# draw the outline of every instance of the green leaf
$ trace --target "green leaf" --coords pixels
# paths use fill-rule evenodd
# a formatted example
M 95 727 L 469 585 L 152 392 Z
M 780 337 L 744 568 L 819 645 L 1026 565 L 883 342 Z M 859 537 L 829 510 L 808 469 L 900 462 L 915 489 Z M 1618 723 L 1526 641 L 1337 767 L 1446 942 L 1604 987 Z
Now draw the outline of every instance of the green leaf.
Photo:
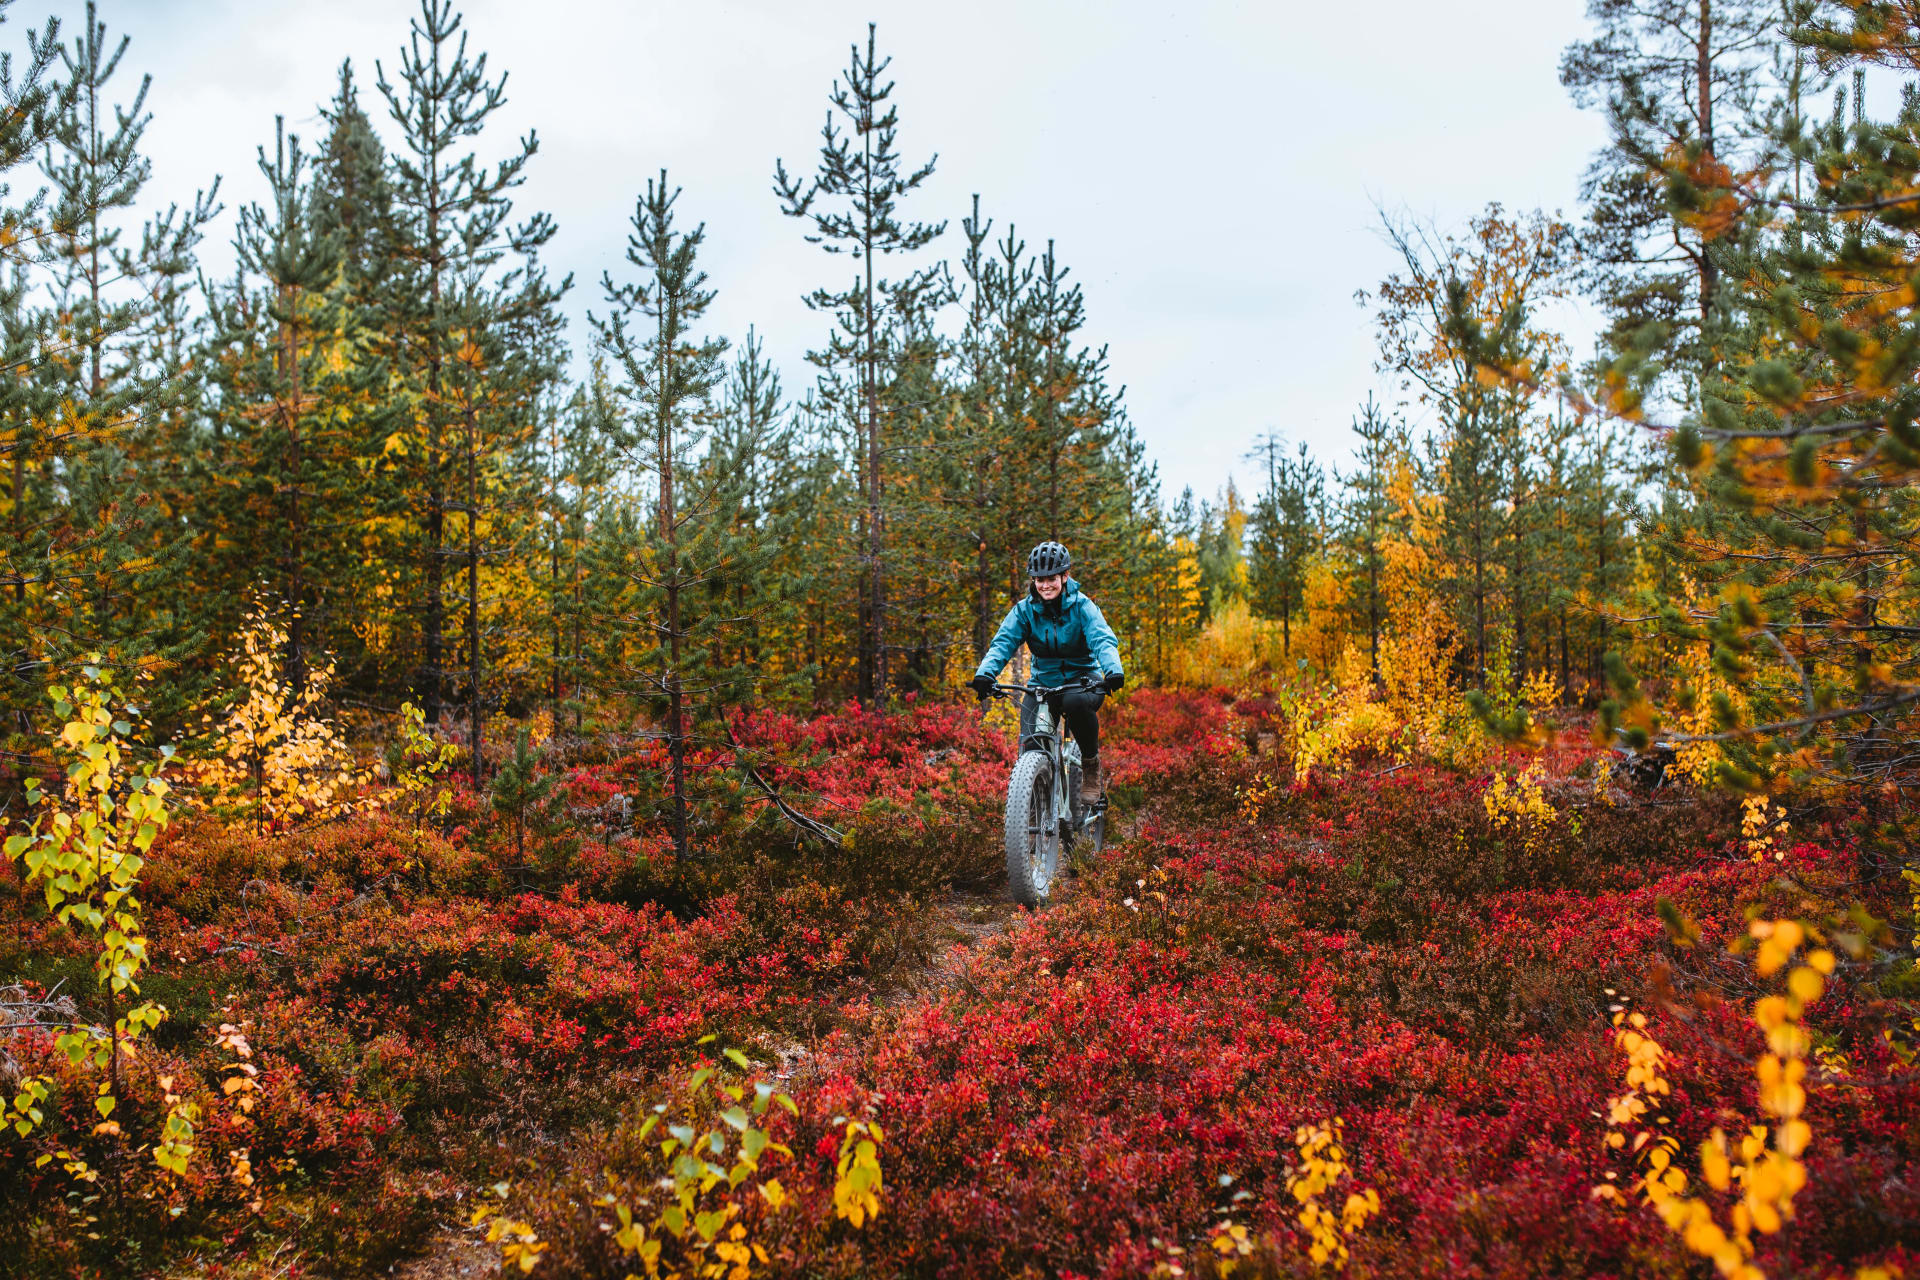
M 750 1123 L 750 1117 L 744 1108 L 738 1107 L 732 1107 L 720 1113 L 720 1119 L 738 1131 L 746 1131 Z
M 110 1116 L 116 1105 L 116 1101 L 111 1095 L 104 1095 L 96 1098 L 95 1107 L 103 1118 Z
M 743 1070 L 751 1070 L 752 1063 L 742 1052 L 735 1048 L 727 1048 L 724 1052 L 725 1057 Z

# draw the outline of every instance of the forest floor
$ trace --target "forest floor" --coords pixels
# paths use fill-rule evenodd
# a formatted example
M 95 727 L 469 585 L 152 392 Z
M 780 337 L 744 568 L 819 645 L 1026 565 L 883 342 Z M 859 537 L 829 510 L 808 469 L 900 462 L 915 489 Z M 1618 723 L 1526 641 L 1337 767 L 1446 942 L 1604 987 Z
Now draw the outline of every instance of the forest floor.
M 1006 899 L 997 836 L 1011 742 L 962 706 L 756 718 L 740 727 L 773 787 L 844 833 L 839 845 L 801 844 L 746 795 L 712 836 L 718 854 L 682 865 L 659 829 L 585 830 L 572 818 L 643 790 L 661 767 L 655 744 L 569 745 L 549 812 L 516 837 L 472 795 L 458 796 L 445 834 L 375 813 L 275 837 L 192 824 L 157 846 L 145 886 L 157 959 L 147 987 L 171 1014 L 117 1113 L 129 1131 L 158 1131 L 162 1076 L 202 1099 L 196 1172 L 164 1180 L 87 1128 L 91 1095 L 51 1057 L 59 1118 L 97 1166 L 149 1180 L 140 1196 L 89 1203 L 98 1244 L 76 1230 L 58 1168 L 0 1159 L 0 1199 L 34 1208 L 0 1219 L 0 1275 L 386 1276 L 472 1280 L 501 1273 L 502 1250 L 470 1222 L 476 1202 L 539 1242 L 530 1275 L 620 1278 L 635 1272 L 607 1208 L 650 1196 L 661 1167 L 641 1121 L 685 1093 L 689 1066 L 735 1046 L 796 1113 L 772 1112 L 785 1205 L 719 1186 L 712 1201 L 767 1256 L 752 1276 L 1074 1277 L 1315 1276 L 1314 1245 L 1347 1250 L 1354 1275 L 1501 1277 L 1682 1274 L 1693 1264 L 1655 1214 L 1593 1194 L 1639 1177 L 1640 1163 L 1609 1145 L 1608 1104 L 1627 1090 L 1614 1009 L 1642 1009 L 1674 1088 L 1656 1107 L 1686 1166 L 1711 1131 L 1771 1123 L 1756 1094 L 1754 1000 L 1779 987 L 1734 951 L 1752 916 L 1840 922 L 1853 903 L 1898 926 L 1881 943 L 1910 947 L 1911 898 L 1852 812 L 1806 808 L 1755 843 L 1734 800 L 1709 792 L 1634 793 L 1609 779 L 1577 732 L 1538 753 L 1495 754 L 1472 769 L 1361 759 L 1343 776 L 1288 777 L 1274 703 L 1228 692 L 1138 690 L 1108 717 L 1118 837 L 1037 913 Z M 1824 1277 L 1920 1261 L 1920 1096 L 1910 998 L 1843 953 L 1826 996 L 1809 1007 L 1806 1179 L 1785 1229 L 1751 1242 L 1765 1273 Z M 12 879 L 0 879 L 0 982 L 81 985 L 87 956 Z M 835 1210 L 835 1168 L 849 1120 L 880 1126 L 880 1217 L 856 1229 Z M 1301 1223 L 1302 1136 L 1325 1127 L 1344 1152 L 1320 1182 L 1333 1236 L 1319 1240 Z M 223 1025 L 247 1037 L 258 1106 L 242 1110 L 218 1084 L 238 1072 Z
M 1026 913 L 1004 888 L 996 892 L 949 887 L 941 893 L 928 912 L 926 935 L 929 951 L 924 961 L 893 974 L 879 1001 L 884 1008 L 896 1014 L 967 984 L 967 964 L 977 951 L 1016 925 Z M 442 1223 L 430 1236 L 421 1255 L 394 1266 L 391 1273 L 405 1280 L 483 1280 L 502 1274 L 498 1248 L 485 1242 L 485 1227 L 460 1221 Z M 773 1047 L 774 1077 L 791 1089 L 814 1066 L 815 1050 L 797 1042 Z

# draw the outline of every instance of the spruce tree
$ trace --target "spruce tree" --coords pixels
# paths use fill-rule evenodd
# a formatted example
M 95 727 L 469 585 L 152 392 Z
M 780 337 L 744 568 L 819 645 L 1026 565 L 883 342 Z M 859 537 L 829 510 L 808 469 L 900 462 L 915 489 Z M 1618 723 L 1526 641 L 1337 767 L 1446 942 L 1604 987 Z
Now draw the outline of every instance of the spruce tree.
M 1024 292 L 1025 279 L 1006 277 L 993 256 L 982 251 L 993 223 L 981 216 L 979 195 L 975 194 L 970 215 L 961 222 L 967 245 L 961 260 L 966 318 L 957 344 L 956 393 L 961 432 L 946 460 L 956 509 L 964 512 L 954 533 L 970 551 L 970 598 L 972 650 L 982 654 L 989 644 L 996 620 L 1004 610 L 998 592 L 1007 546 L 1007 471 L 1012 447 L 1002 410 L 1010 375 L 1003 349 L 1010 335 L 996 322 L 1009 294 Z
M 731 537 L 760 551 L 792 540 L 798 511 L 786 499 L 796 475 L 805 465 L 789 420 L 778 373 L 767 356 L 757 331 L 750 327 L 718 388 L 709 444 L 699 461 L 699 488 L 723 498 Z M 733 572 L 728 588 L 734 624 L 714 642 L 716 662 L 758 672 L 760 697 L 774 696 L 791 688 L 789 677 L 800 675 L 789 653 L 779 652 L 779 637 L 790 634 L 796 622 L 796 580 L 781 581 L 760 571 L 770 566 L 771 558 L 762 556 L 753 572 Z
M 335 98 L 320 111 L 328 132 L 315 158 L 312 196 L 317 233 L 338 241 L 340 267 L 349 298 L 358 306 L 370 306 L 378 295 L 380 283 L 396 268 L 397 230 L 392 170 L 387 153 L 360 101 L 359 89 L 350 60 L 341 64 Z

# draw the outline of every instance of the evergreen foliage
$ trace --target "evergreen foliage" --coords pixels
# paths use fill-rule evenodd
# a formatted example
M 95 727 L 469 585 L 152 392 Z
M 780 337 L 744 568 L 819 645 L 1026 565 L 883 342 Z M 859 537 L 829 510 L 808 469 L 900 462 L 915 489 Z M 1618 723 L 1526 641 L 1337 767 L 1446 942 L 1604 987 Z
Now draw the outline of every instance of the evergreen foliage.
M 850 256 L 856 264 L 854 280 L 841 287 L 822 286 L 806 296 L 809 307 L 833 316 L 834 327 L 826 346 L 808 355 L 820 370 L 818 407 L 849 429 L 860 504 L 861 576 L 858 688 L 862 701 L 886 702 L 888 685 L 887 594 L 887 473 L 890 455 L 900 446 L 893 440 L 895 396 L 915 352 L 916 323 L 939 296 L 940 276 L 930 267 L 911 269 L 894 281 L 882 276 L 879 258 L 916 253 L 938 239 L 946 224 L 902 220 L 900 204 L 933 174 L 935 158 L 916 168 L 905 167 L 897 147 L 898 111 L 890 102 L 895 82 L 884 80 L 892 59 L 877 55 L 876 28 L 870 23 L 866 48 L 851 47 L 848 68 L 832 88 L 815 177 L 805 182 L 777 162 L 774 185 L 783 212 L 809 225 L 808 239 L 830 254 Z
M 1390 681 L 1389 656 L 1413 645 L 1498 702 L 1525 681 L 1609 713 L 1622 732 L 1712 737 L 1741 778 L 1779 770 L 1743 745 L 1758 723 L 1845 722 L 1849 707 L 1906 704 L 1903 305 L 1881 291 L 1903 271 L 1910 120 L 1868 121 L 1855 91 L 1821 122 L 1803 104 L 1861 63 L 1907 71 L 1901 11 L 1595 0 L 1593 36 L 1567 51 L 1562 79 L 1609 123 L 1582 225 L 1494 206 L 1456 233 L 1390 220 L 1401 269 L 1369 295 L 1394 396 L 1359 409 L 1350 465 L 1269 438 L 1250 455 L 1252 486 L 1165 500 L 1058 238 L 1029 238 L 974 197 L 950 262 L 936 256 L 946 221 L 909 217 L 934 169 L 904 157 L 891 67 L 871 26 L 833 86 L 812 174 L 775 167 L 775 201 L 845 273 L 807 295 L 823 322 L 811 385 L 789 397 L 753 329 L 733 348 L 702 332 L 704 228 L 676 230 L 664 177 L 639 198 L 627 280 L 611 278 L 590 361 L 571 381 L 546 215 L 514 212 L 538 140 L 487 144 L 506 89 L 448 0 L 423 0 L 397 62 L 375 75 L 385 119 L 371 119 L 348 63 L 311 142 L 278 127 L 259 157 L 260 197 L 239 210 L 232 278 L 198 281 L 192 258 L 214 198 L 155 216 L 146 206 L 144 81 L 126 90 L 128 47 L 99 24 L 33 35 L 0 117 L 0 158 L 20 188 L 0 202 L 13 270 L 0 297 L 0 329 L 24 376 L 5 388 L 4 612 L 9 733 L 30 732 L 48 673 L 97 648 L 150 671 L 156 724 L 199 724 L 249 601 L 273 601 L 290 685 L 330 661 L 339 698 L 380 710 L 412 696 L 484 781 L 489 721 L 546 709 L 578 730 L 636 714 L 676 760 L 756 702 L 886 698 L 950 687 L 1024 585 L 1024 552 L 1041 537 L 1067 542 L 1137 671 L 1168 674 L 1195 633 L 1242 610 L 1274 637 L 1269 660 L 1295 679 Z M 1581 288 L 1611 317 L 1599 361 L 1586 370 L 1539 317 Z M 682 847 L 692 848 L 700 787 L 677 766 L 668 790 Z M 1686 670 L 1620 691 L 1608 674 Z M 1798 765 L 1829 732 L 1792 732 Z M 1650 420 L 1674 443 L 1672 457 L 1647 449 Z M 44 193 L 18 181 L 38 159 Z
M 625 256 L 640 278 L 624 283 L 602 279 L 609 315 L 595 324 L 598 337 L 625 376 L 617 391 L 632 409 L 630 440 L 655 484 L 650 523 L 637 520 L 619 572 L 635 587 L 633 610 L 617 620 L 641 647 L 633 667 L 647 701 L 660 716 L 669 756 L 668 789 L 676 854 L 685 859 L 690 850 L 688 739 L 739 699 L 749 678 L 745 669 L 727 666 L 713 634 L 740 621 L 730 615 L 734 582 L 752 575 L 754 549 L 735 518 L 752 475 L 734 468 L 732 450 L 757 444 L 755 437 L 728 433 L 709 454 L 713 465 L 697 469 L 691 463 L 713 392 L 722 380 L 726 342 L 693 333 L 714 297 L 697 262 L 705 225 L 683 232 L 674 228 L 674 207 L 680 195 L 663 170 L 637 200 Z M 748 406 L 746 430 L 751 431 L 763 404 Z M 757 394 L 759 370 L 751 370 L 748 396 Z

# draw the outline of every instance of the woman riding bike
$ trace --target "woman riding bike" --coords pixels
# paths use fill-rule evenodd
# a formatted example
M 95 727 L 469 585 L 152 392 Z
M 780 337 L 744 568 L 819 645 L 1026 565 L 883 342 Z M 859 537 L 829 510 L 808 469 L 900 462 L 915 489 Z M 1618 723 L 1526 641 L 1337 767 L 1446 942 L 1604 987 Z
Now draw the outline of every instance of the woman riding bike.
M 1031 581 L 1028 593 L 1009 610 L 970 683 L 983 701 L 992 694 L 996 678 L 1023 642 L 1033 656 L 1032 681 L 1043 686 L 1059 686 L 1075 680 L 1100 676 L 1100 687 L 1061 694 L 1059 712 L 1079 747 L 1082 760 L 1081 797 L 1089 806 L 1101 798 L 1098 711 L 1106 695 L 1121 688 L 1125 680 L 1115 634 L 1097 606 L 1067 574 L 1072 562 L 1065 546 L 1048 540 L 1031 550 L 1027 567 Z M 1022 701 L 1021 735 L 1031 734 L 1038 707 L 1031 693 Z

